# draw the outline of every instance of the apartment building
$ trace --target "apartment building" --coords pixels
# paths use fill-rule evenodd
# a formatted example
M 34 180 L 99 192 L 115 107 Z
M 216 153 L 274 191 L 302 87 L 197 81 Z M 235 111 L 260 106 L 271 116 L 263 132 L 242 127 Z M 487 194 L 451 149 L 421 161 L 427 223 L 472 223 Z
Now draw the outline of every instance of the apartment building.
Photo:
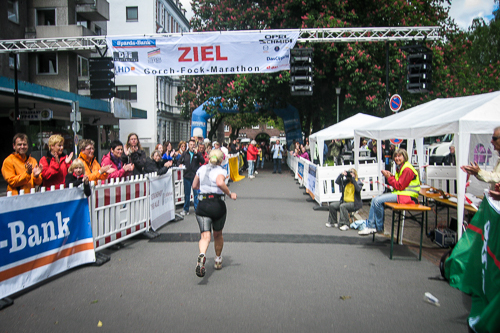
M 46 50 L 26 49 L 22 52 L 0 54 L 0 116 L 3 126 L 0 135 L 4 142 L 10 142 L 15 132 L 24 132 L 30 136 L 32 155 L 39 158 L 47 152 L 46 144 L 49 136 L 56 133 L 65 136 L 65 148 L 67 152 L 74 151 L 75 143 L 82 138 L 93 139 L 96 143 L 98 156 L 103 156 L 111 140 L 118 137 L 118 116 L 113 113 L 115 100 L 90 100 L 88 65 L 88 58 L 98 55 L 96 50 L 84 51 L 69 47 L 64 50 Z M 37 40 L 37 44 L 60 39 L 105 35 L 109 18 L 109 3 L 105 0 L 6 0 L 7 6 L 0 6 L 0 40 Z M 74 101 L 78 102 L 81 118 L 75 135 L 70 118 Z M 4 145 L 1 149 L 0 156 L 1 160 L 11 153 L 11 145 Z M 135 109 L 130 112 L 138 118 L 146 117 L 145 111 Z M 18 109 L 16 112 L 14 88 L 17 80 L 18 88 Z M 43 111 L 45 117 L 37 116 Z M 124 105 L 118 99 L 118 105 Z
M 120 138 L 125 141 L 129 133 L 137 133 L 143 148 L 150 153 L 157 143 L 168 141 L 176 143 L 190 138 L 190 120 L 181 117 L 180 107 L 175 100 L 178 90 L 182 84 L 181 78 L 177 76 L 144 77 L 140 76 L 117 76 L 115 80 L 117 97 L 131 101 L 132 106 L 140 109 L 147 110 L 147 119 L 137 120 L 120 120 Z M 110 0 L 110 19 L 108 23 L 108 35 L 118 36 L 145 35 L 164 33 L 177 33 L 189 31 L 189 23 L 185 16 L 185 11 L 178 0 L 144 0 L 140 1 L 128 0 Z

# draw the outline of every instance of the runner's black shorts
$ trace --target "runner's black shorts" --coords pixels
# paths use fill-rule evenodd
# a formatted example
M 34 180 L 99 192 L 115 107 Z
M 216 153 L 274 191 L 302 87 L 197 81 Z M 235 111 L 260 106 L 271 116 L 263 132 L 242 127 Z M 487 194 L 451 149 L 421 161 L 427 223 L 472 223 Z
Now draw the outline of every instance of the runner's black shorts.
M 206 199 L 199 201 L 196 211 L 196 216 L 199 226 L 201 233 L 207 231 L 211 231 L 212 229 L 215 231 L 220 231 L 224 228 L 226 217 L 227 209 L 224 201 L 216 198 L 211 199 Z

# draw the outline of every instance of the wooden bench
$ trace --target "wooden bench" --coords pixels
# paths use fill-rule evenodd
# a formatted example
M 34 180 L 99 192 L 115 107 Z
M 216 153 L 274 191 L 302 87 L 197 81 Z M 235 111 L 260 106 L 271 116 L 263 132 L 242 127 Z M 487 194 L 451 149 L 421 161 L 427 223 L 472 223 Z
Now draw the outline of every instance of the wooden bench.
M 399 243 L 399 233 L 401 220 L 401 216 L 402 212 L 406 211 L 410 213 L 409 216 L 405 216 L 405 219 L 413 220 L 420 224 L 421 228 L 420 239 L 420 244 L 418 260 L 421 261 L 422 247 L 423 236 L 424 218 L 424 212 L 431 210 L 431 208 L 427 206 L 419 204 L 400 204 L 393 202 L 385 202 L 384 205 L 392 210 L 392 223 L 391 238 L 390 257 L 391 261 L 393 258 L 394 228 L 396 213 L 397 211 L 398 215 L 397 241 Z M 413 215 L 412 212 L 421 213 L 421 217 L 422 218 L 418 219 L 418 215 Z M 375 238 L 375 234 L 373 234 L 373 242 Z

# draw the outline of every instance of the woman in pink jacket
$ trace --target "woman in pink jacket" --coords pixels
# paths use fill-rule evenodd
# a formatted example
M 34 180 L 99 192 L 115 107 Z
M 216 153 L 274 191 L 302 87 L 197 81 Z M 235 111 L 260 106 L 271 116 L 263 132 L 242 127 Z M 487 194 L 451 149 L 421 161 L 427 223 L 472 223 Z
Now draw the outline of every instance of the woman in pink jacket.
M 104 155 L 101 162 L 101 166 L 111 165 L 112 168 L 116 170 L 112 173 L 108 175 L 108 179 L 115 178 L 120 178 L 125 177 L 131 175 L 134 168 L 134 164 L 132 163 L 127 164 L 123 164 L 121 157 L 123 153 L 123 144 L 120 140 L 115 140 L 111 142 L 110 148 L 110 152 L 108 154 Z
M 247 154 L 248 168 L 249 179 L 251 179 L 255 178 L 254 173 L 255 167 L 255 163 L 257 159 L 257 157 L 259 153 L 259 149 L 255 147 L 257 143 L 256 142 L 255 140 L 252 140 L 249 145 L 247 150 Z

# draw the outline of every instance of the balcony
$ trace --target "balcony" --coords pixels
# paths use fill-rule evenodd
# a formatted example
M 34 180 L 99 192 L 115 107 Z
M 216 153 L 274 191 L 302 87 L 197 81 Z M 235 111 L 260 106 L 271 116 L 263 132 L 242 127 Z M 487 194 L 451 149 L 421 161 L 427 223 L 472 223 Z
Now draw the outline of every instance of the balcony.
M 79 16 L 87 20 L 92 21 L 109 21 L 109 3 L 105 0 L 76 0 L 76 11 Z
M 35 26 L 36 34 L 36 38 L 49 38 L 70 37 L 78 37 L 91 36 L 95 36 L 95 33 L 91 30 L 82 26 L 78 25 L 65 25 L 60 26 Z

